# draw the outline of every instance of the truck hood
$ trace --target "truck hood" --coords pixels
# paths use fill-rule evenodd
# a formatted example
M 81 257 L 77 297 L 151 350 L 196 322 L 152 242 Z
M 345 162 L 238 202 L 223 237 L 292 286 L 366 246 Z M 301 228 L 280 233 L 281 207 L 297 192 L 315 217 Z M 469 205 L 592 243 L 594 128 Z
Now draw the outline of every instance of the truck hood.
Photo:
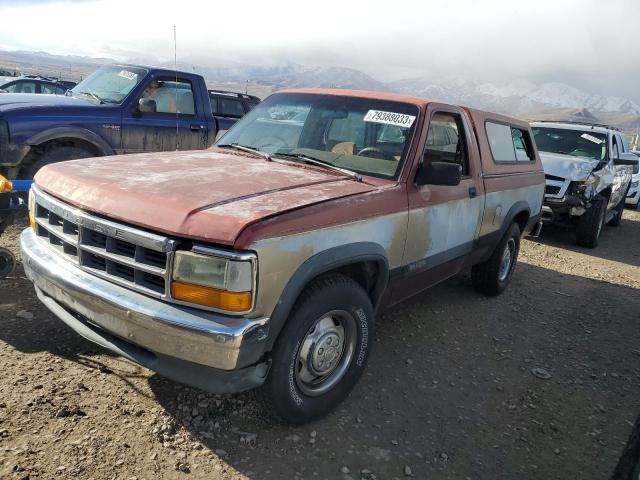
M 89 107 L 94 107 L 99 103 L 83 98 L 75 98 L 70 96 L 46 94 L 0 93 L 0 110 L 7 107 L 19 108 L 32 107 L 70 106 Z
M 539 153 L 543 166 L 545 174 L 564 178 L 573 181 L 585 181 L 600 162 L 594 159 L 569 155 L 540 151 Z
M 68 161 L 43 167 L 34 178 L 38 187 L 61 200 L 83 209 L 118 221 L 175 236 L 216 243 L 232 245 L 245 227 L 266 218 L 288 211 L 336 198 L 367 192 L 377 188 L 333 173 L 298 164 L 271 162 L 264 159 L 216 150 L 206 151 L 149 153 Z

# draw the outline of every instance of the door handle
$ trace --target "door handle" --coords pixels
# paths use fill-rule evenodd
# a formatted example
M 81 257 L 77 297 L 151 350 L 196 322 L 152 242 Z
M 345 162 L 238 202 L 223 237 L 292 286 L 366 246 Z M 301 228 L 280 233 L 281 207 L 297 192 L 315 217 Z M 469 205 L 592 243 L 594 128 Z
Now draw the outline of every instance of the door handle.
M 477 196 L 477 190 L 475 186 L 470 186 L 468 190 L 469 196 L 471 198 L 473 198 Z
M 190 126 L 190 130 L 194 131 L 198 131 L 203 129 L 204 127 L 203 125 L 199 124 L 191 124 Z

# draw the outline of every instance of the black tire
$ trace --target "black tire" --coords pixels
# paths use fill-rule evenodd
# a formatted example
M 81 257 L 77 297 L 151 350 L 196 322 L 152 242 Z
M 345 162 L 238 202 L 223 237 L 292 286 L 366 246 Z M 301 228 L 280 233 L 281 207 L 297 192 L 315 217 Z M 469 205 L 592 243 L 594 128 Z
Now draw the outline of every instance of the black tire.
M 15 267 L 16 262 L 15 257 L 12 252 L 4 248 L 0 247 L 0 278 L 4 278 L 11 274 Z
M 600 235 L 603 227 L 606 214 L 607 198 L 597 195 L 592 201 L 590 206 L 578 220 L 576 235 L 576 242 L 578 245 L 590 248 L 595 248 L 598 244 Z
M 350 278 L 342 275 L 330 274 L 319 278 L 303 291 L 275 345 L 272 357 L 272 365 L 266 382 L 260 391 L 262 399 L 267 401 L 267 410 L 279 420 L 291 424 L 301 424 L 324 417 L 348 396 L 363 373 L 372 344 L 374 329 L 374 313 L 371 300 L 361 286 Z M 338 349 L 333 348 L 333 370 L 328 370 L 326 380 L 315 385 L 305 383 L 302 379 L 302 367 L 306 373 L 310 373 L 318 352 L 322 353 L 322 345 L 328 345 L 325 335 L 312 342 L 313 348 L 308 350 L 306 363 L 300 359 L 302 350 L 317 327 L 332 315 L 331 322 L 335 317 L 337 311 L 346 316 L 351 315 L 351 320 L 344 320 L 352 327 L 344 328 L 343 353 L 335 353 Z M 304 391 L 308 388 L 330 388 L 322 393 Z
M 625 204 L 625 198 L 623 197 L 619 203 L 614 209 L 616 211 L 616 215 L 606 224 L 609 226 L 618 226 L 620 225 L 624 210 Z
M 38 170 L 47 165 L 63 161 L 77 159 L 92 157 L 96 156 L 95 154 L 87 150 L 78 147 L 66 146 L 54 146 L 46 151 L 28 167 L 28 179 L 33 179 Z
M 472 271 L 472 283 L 474 288 L 479 292 L 489 296 L 496 296 L 503 292 L 511 278 L 516 264 L 519 251 L 521 231 L 518 225 L 513 223 L 503 237 L 494 250 L 490 258 L 485 262 L 473 266 Z M 508 264 L 504 264 L 507 248 L 509 252 Z

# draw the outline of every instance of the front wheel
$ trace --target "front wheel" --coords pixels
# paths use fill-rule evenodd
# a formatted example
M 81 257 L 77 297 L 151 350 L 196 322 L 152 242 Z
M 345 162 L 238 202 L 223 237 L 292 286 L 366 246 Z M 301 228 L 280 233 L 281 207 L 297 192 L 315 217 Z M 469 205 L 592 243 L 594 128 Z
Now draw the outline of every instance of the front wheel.
M 607 225 L 612 226 L 619 226 L 623 215 L 625 204 L 625 198 L 623 197 L 615 208 L 614 211 L 616 212 L 614 217 L 607 223 Z
M 301 424 L 323 417 L 331 411 L 349 395 L 364 370 L 370 349 L 374 326 L 374 315 L 371 300 L 361 286 L 348 277 L 341 275 L 328 275 L 318 279 L 303 292 L 296 305 L 274 348 L 270 373 L 263 389 L 266 398 L 275 416 L 288 423 Z
M 44 166 L 63 161 L 86 158 L 95 156 L 96 155 L 82 148 L 70 146 L 55 146 L 50 148 L 29 167 L 27 174 L 29 179 L 33 179 L 36 173 Z
M 607 199 L 599 195 L 593 199 L 588 209 L 579 217 L 576 235 L 576 244 L 590 248 L 594 248 L 598 245 L 599 239 L 604 223 L 606 215 Z
M 491 296 L 495 296 L 503 292 L 510 280 L 516 263 L 520 244 L 520 227 L 515 223 L 513 223 L 503 237 L 488 260 L 472 267 L 472 282 L 475 289 L 481 293 Z
M 15 257 L 12 252 L 7 249 L 0 247 L 0 278 L 4 278 L 12 273 L 15 267 L 16 262 Z

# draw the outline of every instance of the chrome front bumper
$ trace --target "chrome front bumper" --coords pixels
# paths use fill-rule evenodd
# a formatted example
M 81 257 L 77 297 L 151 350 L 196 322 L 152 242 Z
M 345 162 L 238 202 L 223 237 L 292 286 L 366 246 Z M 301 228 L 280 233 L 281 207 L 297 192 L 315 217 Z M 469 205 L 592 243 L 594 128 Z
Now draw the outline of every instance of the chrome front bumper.
M 34 283 L 38 296 L 53 313 L 82 336 L 163 374 L 160 368 L 155 367 L 158 358 L 168 358 L 226 371 L 235 370 L 254 365 L 262 358 L 268 333 L 268 318 L 250 319 L 234 317 L 167 303 L 133 291 L 92 275 L 82 270 L 52 250 L 34 235 L 32 229 L 26 229 L 21 235 L 21 249 L 25 273 Z M 181 380 L 174 374 L 168 374 L 170 378 Z

